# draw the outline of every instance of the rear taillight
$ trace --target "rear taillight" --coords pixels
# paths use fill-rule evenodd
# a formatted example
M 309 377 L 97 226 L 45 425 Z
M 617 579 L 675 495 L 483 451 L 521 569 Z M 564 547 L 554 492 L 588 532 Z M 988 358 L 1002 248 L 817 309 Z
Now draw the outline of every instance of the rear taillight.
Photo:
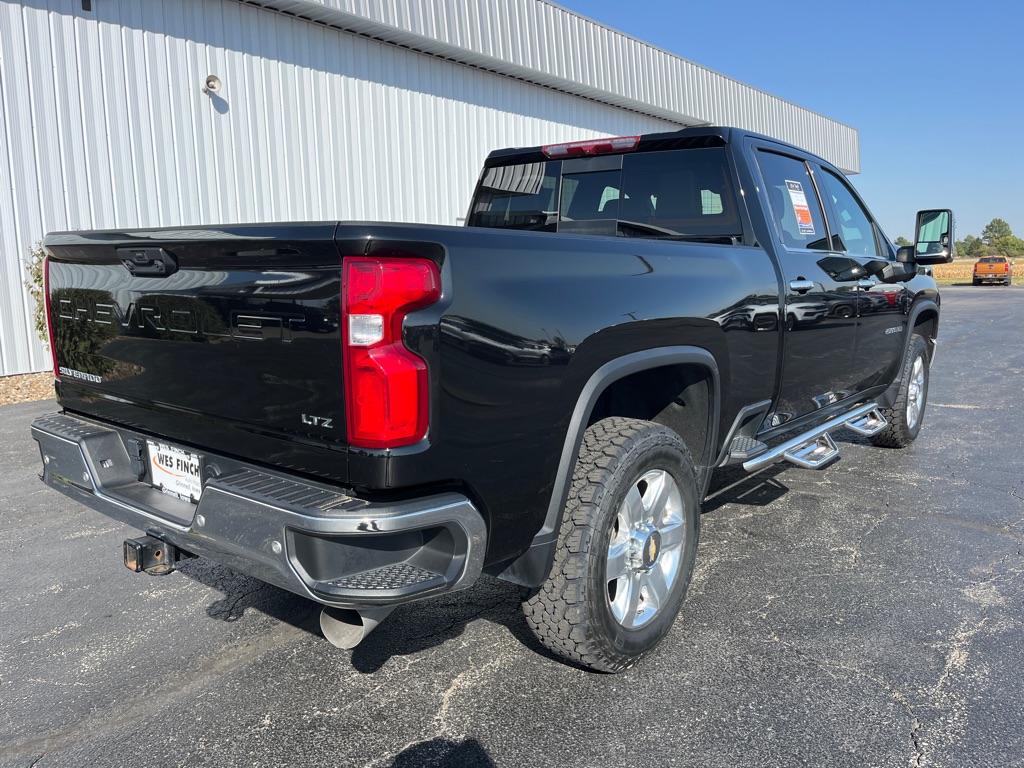
M 623 136 L 543 146 L 541 151 L 548 157 L 556 159 L 560 158 L 597 155 L 601 154 L 632 151 L 636 149 L 640 140 L 640 136 Z
M 343 262 L 343 354 L 347 407 L 348 441 L 351 446 L 380 449 L 413 444 L 426 436 L 428 421 L 428 383 L 426 363 L 404 346 L 402 336 L 403 321 L 409 313 L 436 302 L 440 296 L 440 281 L 437 267 L 432 261 L 418 258 L 394 258 L 346 257 Z
M 53 371 L 55 377 L 59 377 L 59 373 L 51 309 L 50 284 L 50 260 L 47 255 L 44 259 L 43 277 L 44 309 L 46 318 L 48 341 L 51 355 Z

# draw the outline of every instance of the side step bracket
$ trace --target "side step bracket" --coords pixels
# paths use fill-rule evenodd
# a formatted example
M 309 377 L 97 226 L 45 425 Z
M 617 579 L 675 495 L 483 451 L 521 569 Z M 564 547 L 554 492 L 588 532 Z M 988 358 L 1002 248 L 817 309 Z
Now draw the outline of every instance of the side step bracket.
M 888 421 L 878 408 L 875 409 L 862 416 L 845 421 L 845 426 L 855 432 L 865 437 L 869 437 L 883 430 L 888 425 Z
M 830 434 L 826 432 L 815 439 L 802 444 L 788 451 L 783 455 L 784 459 L 798 466 L 808 469 L 821 469 L 839 456 L 839 449 Z

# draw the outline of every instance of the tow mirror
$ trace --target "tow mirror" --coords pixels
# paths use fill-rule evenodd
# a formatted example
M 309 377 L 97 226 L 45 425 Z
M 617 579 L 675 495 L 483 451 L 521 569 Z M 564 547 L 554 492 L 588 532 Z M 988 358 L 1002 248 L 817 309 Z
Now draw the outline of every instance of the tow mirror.
M 928 264 L 947 263 L 953 261 L 954 237 L 954 220 L 952 211 L 948 209 L 918 211 L 916 225 L 916 238 L 913 250 L 913 260 L 919 264 Z M 897 256 L 899 261 L 904 248 L 901 248 Z

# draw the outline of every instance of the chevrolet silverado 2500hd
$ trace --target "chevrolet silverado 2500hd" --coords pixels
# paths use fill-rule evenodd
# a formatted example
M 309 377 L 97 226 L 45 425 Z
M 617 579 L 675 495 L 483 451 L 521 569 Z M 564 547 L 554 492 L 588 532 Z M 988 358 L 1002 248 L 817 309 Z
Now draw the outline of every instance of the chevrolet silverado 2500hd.
M 593 669 L 617 672 L 655 648 L 680 610 L 696 557 L 701 502 L 715 468 L 739 464 L 751 473 L 783 459 L 806 468 L 824 467 L 839 454 L 830 432 L 846 426 L 889 448 L 909 445 L 921 428 L 939 318 L 939 293 L 917 266 L 952 259 L 953 217 L 948 209 L 919 213 L 916 245 L 895 251 L 841 171 L 793 146 L 733 128 L 702 129 L 492 152 L 481 174 L 465 227 L 323 222 L 48 234 L 46 292 L 60 412 L 34 421 L 46 484 L 146 534 L 124 542 L 124 563 L 134 571 L 168 572 L 182 556 L 204 556 L 324 605 L 320 623 L 332 643 L 351 648 L 397 604 L 463 589 L 488 572 L 529 588 L 523 609 L 539 640 L 562 658 Z

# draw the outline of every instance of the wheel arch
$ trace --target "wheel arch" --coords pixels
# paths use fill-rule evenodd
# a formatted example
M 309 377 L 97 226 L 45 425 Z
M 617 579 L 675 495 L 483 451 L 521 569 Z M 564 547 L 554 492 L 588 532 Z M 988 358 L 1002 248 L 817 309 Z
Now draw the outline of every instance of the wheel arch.
M 498 574 L 500 578 L 533 588 L 542 583 L 551 566 L 573 469 L 577 460 L 584 432 L 596 420 L 612 415 L 642 418 L 634 412 L 622 413 L 616 402 L 619 394 L 633 390 L 635 386 L 668 371 L 661 394 L 668 393 L 676 382 L 685 385 L 682 392 L 699 393 L 702 383 L 706 392 L 702 410 L 704 424 L 701 428 L 694 417 L 670 413 L 669 407 L 644 418 L 668 427 L 677 433 L 690 450 L 699 473 L 698 488 L 705 489 L 716 457 L 721 400 L 719 367 L 714 357 L 707 349 L 689 346 L 674 346 L 640 351 L 608 362 L 591 375 L 578 396 L 564 441 L 545 519 L 527 551 Z M 645 398 L 647 411 L 662 398 Z M 636 406 L 635 402 L 627 397 L 626 401 Z
M 911 340 L 914 335 L 919 335 L 924 339 L 928 358 L 929 368 L 935 359 L 939 318 L 939 308 L 937 303 L 929 300 L 923 302 L 912 309 L 908 318 L 906 326 L 909 331 L 905 335 L 903 350 L 897 372 L 902 371 L 911 345 Z M 898 377 L 877 399 L 878 404 L 889 409 L 896 400 L 899 391 L 900 381 Z
M 929 366 L 934 361 L 936 340 L 938 331 L 939 313 L 938 305 L 932 302 L 928 302 L 914 309 L 908 321 L 908 327 L 912 330 L 905 340 L 903 353 L 905 357 L 909 348 L 911 335 L 921 335 L 925 341 L 928 352 Z

